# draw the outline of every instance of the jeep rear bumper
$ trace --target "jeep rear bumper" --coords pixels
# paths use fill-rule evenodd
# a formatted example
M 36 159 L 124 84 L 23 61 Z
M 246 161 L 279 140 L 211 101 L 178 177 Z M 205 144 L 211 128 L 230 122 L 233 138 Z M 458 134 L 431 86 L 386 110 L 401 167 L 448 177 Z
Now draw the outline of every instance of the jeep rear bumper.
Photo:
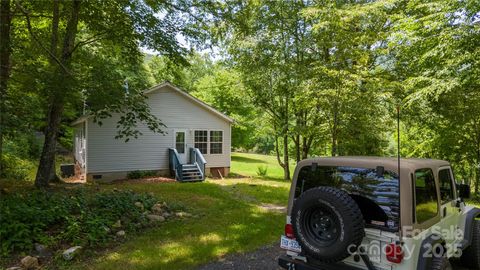
M 313 265 L 302 261 L 296 260 L 286 255 L 281 255 L 278 260 L 280 268 L 281 267 L 288 270 L 362 270 L 361 268 L 353 267 L 342 263 Z

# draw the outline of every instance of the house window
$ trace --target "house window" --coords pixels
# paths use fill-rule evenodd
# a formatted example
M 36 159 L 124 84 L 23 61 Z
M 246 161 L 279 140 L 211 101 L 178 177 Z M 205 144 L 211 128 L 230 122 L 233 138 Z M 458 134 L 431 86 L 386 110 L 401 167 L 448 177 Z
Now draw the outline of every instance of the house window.
M 210 154 L 222 154 L 223 144 L 223 131 L 210 131 Z
M 208 131 L 206 130 L 196 130 L 194 133 L 194 147 L 199 149 L 202 154 L 207 154 L 208 142 Z

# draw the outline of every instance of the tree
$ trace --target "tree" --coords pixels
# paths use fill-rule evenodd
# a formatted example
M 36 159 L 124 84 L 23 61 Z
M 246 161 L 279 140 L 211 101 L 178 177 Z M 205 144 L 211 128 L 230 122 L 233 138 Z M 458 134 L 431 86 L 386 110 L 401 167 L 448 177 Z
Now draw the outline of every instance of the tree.
M 411 155 L 421 153 L 423 156 L 450 159 L 464 176 L 476 175 L 475 192 L 479 192 L 480 172 L 480 104 L 479 79 L 480 61 L 478 56 L 480 37 L 480 32 L 478 27 L 480 3 L 476 1 L 461 2 L 449 0 L 443 1 L 424 1 L 419 4 L 413 1 L 408 1 L 395 22 L 395 29 L 390 38 L 390 44 L 395 54 L 395 71 L 403 84 L 408 111 L 409 125 L 416 131 L 414 136 L 426 138 L 422 143 L 407 150 Z
M 242 76 L 243 83 L 250 92 L 253 102 L 268 113 L 268 119 L 275 133 L 275 150 L 279 164 L 284 168 L 284 179 L 290 179 L 290 168 L 289 141 L 293 136 L 298 154 L 302 140 L 305 145 L 304 149 L 308 152 L 310 139 L 301 140 L 302 134 L 293 132 L 292 124 L 305 125 L 305 116 L 310 110 L 296 106 L 295 93 L 301 89 L 303 81 L 308 78 L 309 64 L 312 60 L 313 54 L 309 54 L 309 37 L 308 33 L 311 25 L 299 12 L 306 6 L 304 2 L 300 1 L 278 2 L 261 2 L 238 3 L 229 7 L 227 18 L 232 26 L 225 36 L 229 37 L 228 51 L 232 57 L 231 61 L 237 66 Z M 283 139 L 281 152 L 279 138 Z M 279 158 L 281 153 L 284 158 Z
M 211 73 L 200 78 L 195 87 L 196 91 L 192 94 L 224 113 L 228 115 L 235 120 L 232 127 L 232 134 L 231 143 L 233 148 L 251 149 L 255 143 L 255 128 L 258 127 L 258 111 L 253 105 L 242 83 L 239 73 L 233 69 L 229 69 L 221 63 L 216 63 L 211 69 Z
M 75 100 L 85 93 L 96 120 L 100 123 L 102 118 L 110 116 L 111 112 L 124 114 L 119 123 L 119 138 L 127 138 L 140 135 L 135 129 L 137 122 L 143 122 L 156 132 L 162 132 L 162 122 L 150 114 L 140 90 L 130 83 L 128 95 L 124 95 L 126 73 L 120 81 L 120 73 L 98 68 L 103 67 L 115 57 L 117 62 L 137 66 L 143 59 L 138 45 L 148 47 L 179 62 L 185 62 L 186 49 L 178 45 L 175 35 L 181 33 L 193 39 L 201 34 L 192 22 L 202 17 L 203 11 L 211 6 L 182 1 L 165 3 L 147 3 L 135 0 L 127 1 L 80 1 L 62 2 L 54 0 L 47 4 L 43 2 L 26 3 L 16 2 L 17 7 L 22 13 L 32 42 L 37 48 L 38 57 L 48 60 L 41 63 L 44 77 L 43 89 L 47 106 L 45 139 L 35 183 L 39 187 L 46 187 L 53 174 L 56 144 L 65 109 L 70 106 L 71 100 Z M 157 13 L 166 13 L 161 19 Z M 104 74 L 108 80 L 102 80 Z M 95 60 L 90 63 L 86 59 Z
M 10 68 L 11 44 L 10 40 L 11 30 L 11 22 L 12 18 L 11 1 L 9 0 L 1 0 L 0 5 L 0 74 L 0 173 L 2 172 L 4 127 L 5 110 L 8 88 L 8 83 L 10 75 Z

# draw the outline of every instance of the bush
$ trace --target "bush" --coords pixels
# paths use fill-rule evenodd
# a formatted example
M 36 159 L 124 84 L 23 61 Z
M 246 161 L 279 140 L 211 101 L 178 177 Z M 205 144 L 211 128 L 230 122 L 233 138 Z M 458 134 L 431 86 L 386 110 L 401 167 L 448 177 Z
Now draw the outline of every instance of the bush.
M 30 172 L 34 170 L 34 166 L 32 162 L 28 160 L 20 158 L 11 154 L 5 153 L 2 160 L 3 167 L 0 173 L 0 178 L 18 180 L 26 180 L 29 176 Z
M 260 176 L 264 177 L 267 176 L 268 168 L 268 166 L 262 166 L 260 164 L 257 168 L 257 175 Z
M 58 192 L 34 191 L 26 195 L 17 193 L 13 194 L 2 195 L 2 202 L 0 206 L 0 249 L 1 255 L 7 255 L 13 251 L 29 251 L 35 242 L 47 245 L 51 245 L 62 242 L 71 245 L 93 246 L 105 244 L 112 236 L 109 228 L 119 220 L 121 220 L 123 230 L 134 231 L 148 224 L 146 218 L 141 212 L 145 211 L 136 206 L 134 202 L 141 202 L 146 209 L 150 209 L 156 201 L 152 195 L 140 194 L 129 191 L 118 191 L 102 192 L 93 194 L 87 189 L 82 188 L 77 190 L 66 192 Z
M 155 171 L 141 171 L 135 170 L 137 171 L 132 171 L 127 174 L 127 178 L 130 179 L 138 179 L 148 177 L 152 177 L 157 176 L 157 172 Z

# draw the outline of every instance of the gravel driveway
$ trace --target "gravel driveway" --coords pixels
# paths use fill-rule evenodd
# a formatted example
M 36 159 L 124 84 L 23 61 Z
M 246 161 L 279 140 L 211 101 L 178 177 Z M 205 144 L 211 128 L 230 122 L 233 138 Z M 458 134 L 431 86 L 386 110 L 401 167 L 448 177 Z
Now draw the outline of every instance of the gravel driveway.
M 277 260 L 279 256 L 285 253 L 284 251 L 280 249 L 278 244 L 276 243 L 261 248 L 253 252 L 242 254 L 232 254 L 227 256 L 216 262 L 209 263 L 198 268 L 195 270 L 245 270 L 249 269 L 274 270 L 278 270 L 283 269 L 277 266 Z M 452 267 L 456 270 L 468 270 L 467 268 L 459 267 L 455 265 Z
M 216 262 L 201 266 L 196 270 L 244 270 L 251 269 L 274 270 L 283 269 L 278 267 L 277 258 L 286 252 L 280 249 L 278 244 L 276 243 L 261 248 L 253 252 L 242 254 L 235 254 L 229 255 Z

